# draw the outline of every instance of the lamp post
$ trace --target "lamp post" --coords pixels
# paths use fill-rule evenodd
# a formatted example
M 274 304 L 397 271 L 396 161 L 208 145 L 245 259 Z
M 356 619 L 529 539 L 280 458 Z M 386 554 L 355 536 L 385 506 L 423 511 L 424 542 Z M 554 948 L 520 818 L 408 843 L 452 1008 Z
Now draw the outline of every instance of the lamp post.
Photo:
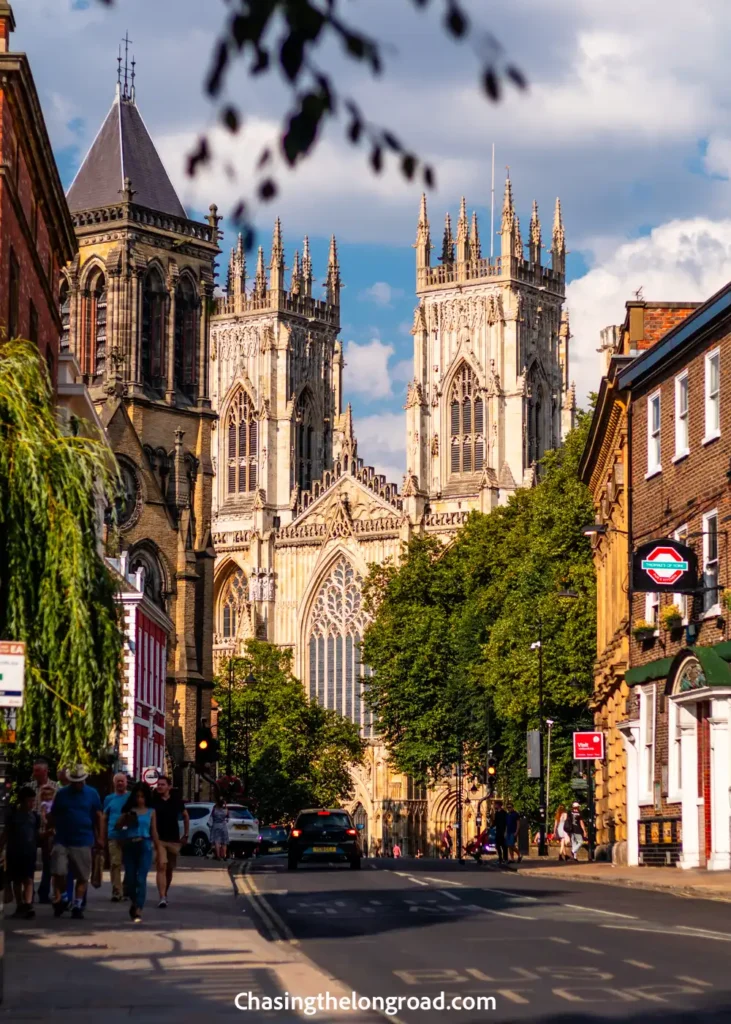
M 549 718 L 546 721 L 548 733 L 547 742 L 547 758 L 546 781 L 546 802 L 547 812 L 550 812 L 550 778 L 551 756 L 551 731 L 555 721 Z

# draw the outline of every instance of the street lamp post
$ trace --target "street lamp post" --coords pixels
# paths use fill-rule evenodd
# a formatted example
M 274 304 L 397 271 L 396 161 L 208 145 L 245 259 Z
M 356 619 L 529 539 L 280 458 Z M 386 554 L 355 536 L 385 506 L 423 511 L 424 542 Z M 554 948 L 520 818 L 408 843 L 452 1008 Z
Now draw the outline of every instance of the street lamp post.
M 546 782 L 546 806 L 548 811 L 550 812 L 550 780 L 551 758 L 551 745 L 552 727 L 555 721 L 549 718 L 546 721 L 548 733 L 547 738 L 547 759 Z

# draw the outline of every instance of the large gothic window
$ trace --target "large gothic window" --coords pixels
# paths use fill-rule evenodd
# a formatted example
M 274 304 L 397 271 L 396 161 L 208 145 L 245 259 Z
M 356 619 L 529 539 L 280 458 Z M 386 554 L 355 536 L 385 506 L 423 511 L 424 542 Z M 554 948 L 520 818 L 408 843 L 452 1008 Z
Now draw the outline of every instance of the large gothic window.
M 198 303 L 195 287 L 187 274 L 181 280 L 176 291 L 175 319 L 174 368 L 176 386 L 190 397 L 194 397 L 196 378 L 196 361 L 198 322 Z
M 450 474 L 455 475 L 468 474 L 482 470 L 485 457 L 485 443 L 484 406 L 483 399 L 479 393 L 476 379 L 471 369 L 464 364 L 455 376 L 450 393 Z
M 255 491 L 257 484 L 258 442 L 258 423 L 252 401 L 246 392 L 240 389 L 232 401 L 226 421 L 227 467 L 227 491 L 229 495 Z
M 294 423 L 295 429 L 294 478 L 301 491 L 309 490 L 314 476 L 315 447 L 314 418 L 311 399 L 307 393 L 303 392 L 297 403 Z
M 106 362 L 106 324 L 107 304 L 105 275 L 98 270 L 91 279 L 84 297 L 83 310 L 83 324 L 84 338 L 82 348 L 82 371 L 93 379 L 94 384 L 103 382 Z
M 68 352 L 69 348 L 70 332 L 70 289 L 68 281 L 63 280 L 60 287 L 59 300 L 59 305 L 62 328 L 60 340 L 60 348 L 61 352 Z
M 153 389 L 159 390 L 163 384 L 163 371 L 166 293 L 163 280 L 158 270 L 153 267 L 146 275 L 143 287 L 141 347 L 141 369 L 143 382 Z
M 224 639 L 232 639 L 236 637 L 247 598 L 247 581 L 243 571 L 239 568 L 228 579 L 224 585 L 219 602 L 220 630 Z
M 362 677 L 370 675 L 370 670 L 360 661 L 360 645 L 368 620 L 362 604 L 362 578 L 345 557 L 340 557 L 323 583 L 315 601 L 310 621 L 308 642 L 309 664 L 309 696 L 324 707 L 335 710 L 354 721 L 368 737 L 372 732 L 372 716 L 365 708 L 362 695 Z

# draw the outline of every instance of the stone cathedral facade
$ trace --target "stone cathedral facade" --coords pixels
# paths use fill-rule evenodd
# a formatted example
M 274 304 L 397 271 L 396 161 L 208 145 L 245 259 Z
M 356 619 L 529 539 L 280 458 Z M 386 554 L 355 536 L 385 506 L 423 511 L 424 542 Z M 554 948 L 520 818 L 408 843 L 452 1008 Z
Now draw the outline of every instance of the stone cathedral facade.
M 455 792 L 449 784 L 427 793 L 391 769 L 362 700 L 362 680 L 369 668 L 361 663 L 359 647 L 367 622 L 360 589 L 369 563 L 399 560 L 405 541 L 418 532 L 450 541 L 473 509 L 487 511 L 507 501 L 517 487 L 532 485 L 542 452 L 557 445 L 573 423 L 574 397 L 569 382 L 569 328 L 562 310 L 565 291 L 565 238 L 559 202 L 554 216 L 550 266 L 544 266 L 541 228 L 535 204 L 526 254 L 508 180 L 502 215 L 500 255 L 494 260 L 482 256 L 476 215 L 469 224 L 463 199 L 454 237 L 448 215 L 439 262 L 434 261 L 426 202 L 422 199 L 415 246 L 418 302 L 414 319 L 414 374 L 406 399 L 406 472 L 401 489 L 364 464 L 358 455 L 350 406 L 343 403 L 343 350 L 340 340 L 340 270 L 335 239 L 331 243 L 323 298 L 312 295 L 313 270 L 307 238 L 287 271 L 280 223 L 276 223 L 268 265 L 260 248 L 252 282 L 248 281 L 241 243 L 230 254 L 227 295 L 217 300 L 210 327 L 211 402 L 218 417 L 212 432 L 212 528 L 215 551 L 213 657 L 219 663 L 253 636 L 293 649 L 295 670 L 310 696 L 354 719 L 370 742 L 365 768 L 356 772 L 352 813 L 365 827 L 369 844 L 400 842 L 407 852 L 426 849 L 455 816 Z M 466 808 L 465 837 L 475 830 L 470 808 Z

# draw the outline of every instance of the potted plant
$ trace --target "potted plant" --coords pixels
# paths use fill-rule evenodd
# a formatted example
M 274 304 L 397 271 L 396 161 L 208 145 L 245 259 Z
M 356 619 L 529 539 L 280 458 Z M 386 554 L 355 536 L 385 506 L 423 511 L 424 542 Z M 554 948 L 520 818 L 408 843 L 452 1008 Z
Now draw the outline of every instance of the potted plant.
M 727 611 L 731 611 L 731 588 L 727 588 L 722 590 L 721 595 L 721 604 Z
M 638 620 L 633 624 L 632 632 L 633 636 L 640 642 L 649 640 L 654 638 L 656 628 L 654 623 L 644 620 Z
M 675 604 L 671 604 L 663 607 L 660 611 L 660 618 L 663 628 L 668 631 L 676 630 L 682 626 L 682 613 L 680 608 Z

